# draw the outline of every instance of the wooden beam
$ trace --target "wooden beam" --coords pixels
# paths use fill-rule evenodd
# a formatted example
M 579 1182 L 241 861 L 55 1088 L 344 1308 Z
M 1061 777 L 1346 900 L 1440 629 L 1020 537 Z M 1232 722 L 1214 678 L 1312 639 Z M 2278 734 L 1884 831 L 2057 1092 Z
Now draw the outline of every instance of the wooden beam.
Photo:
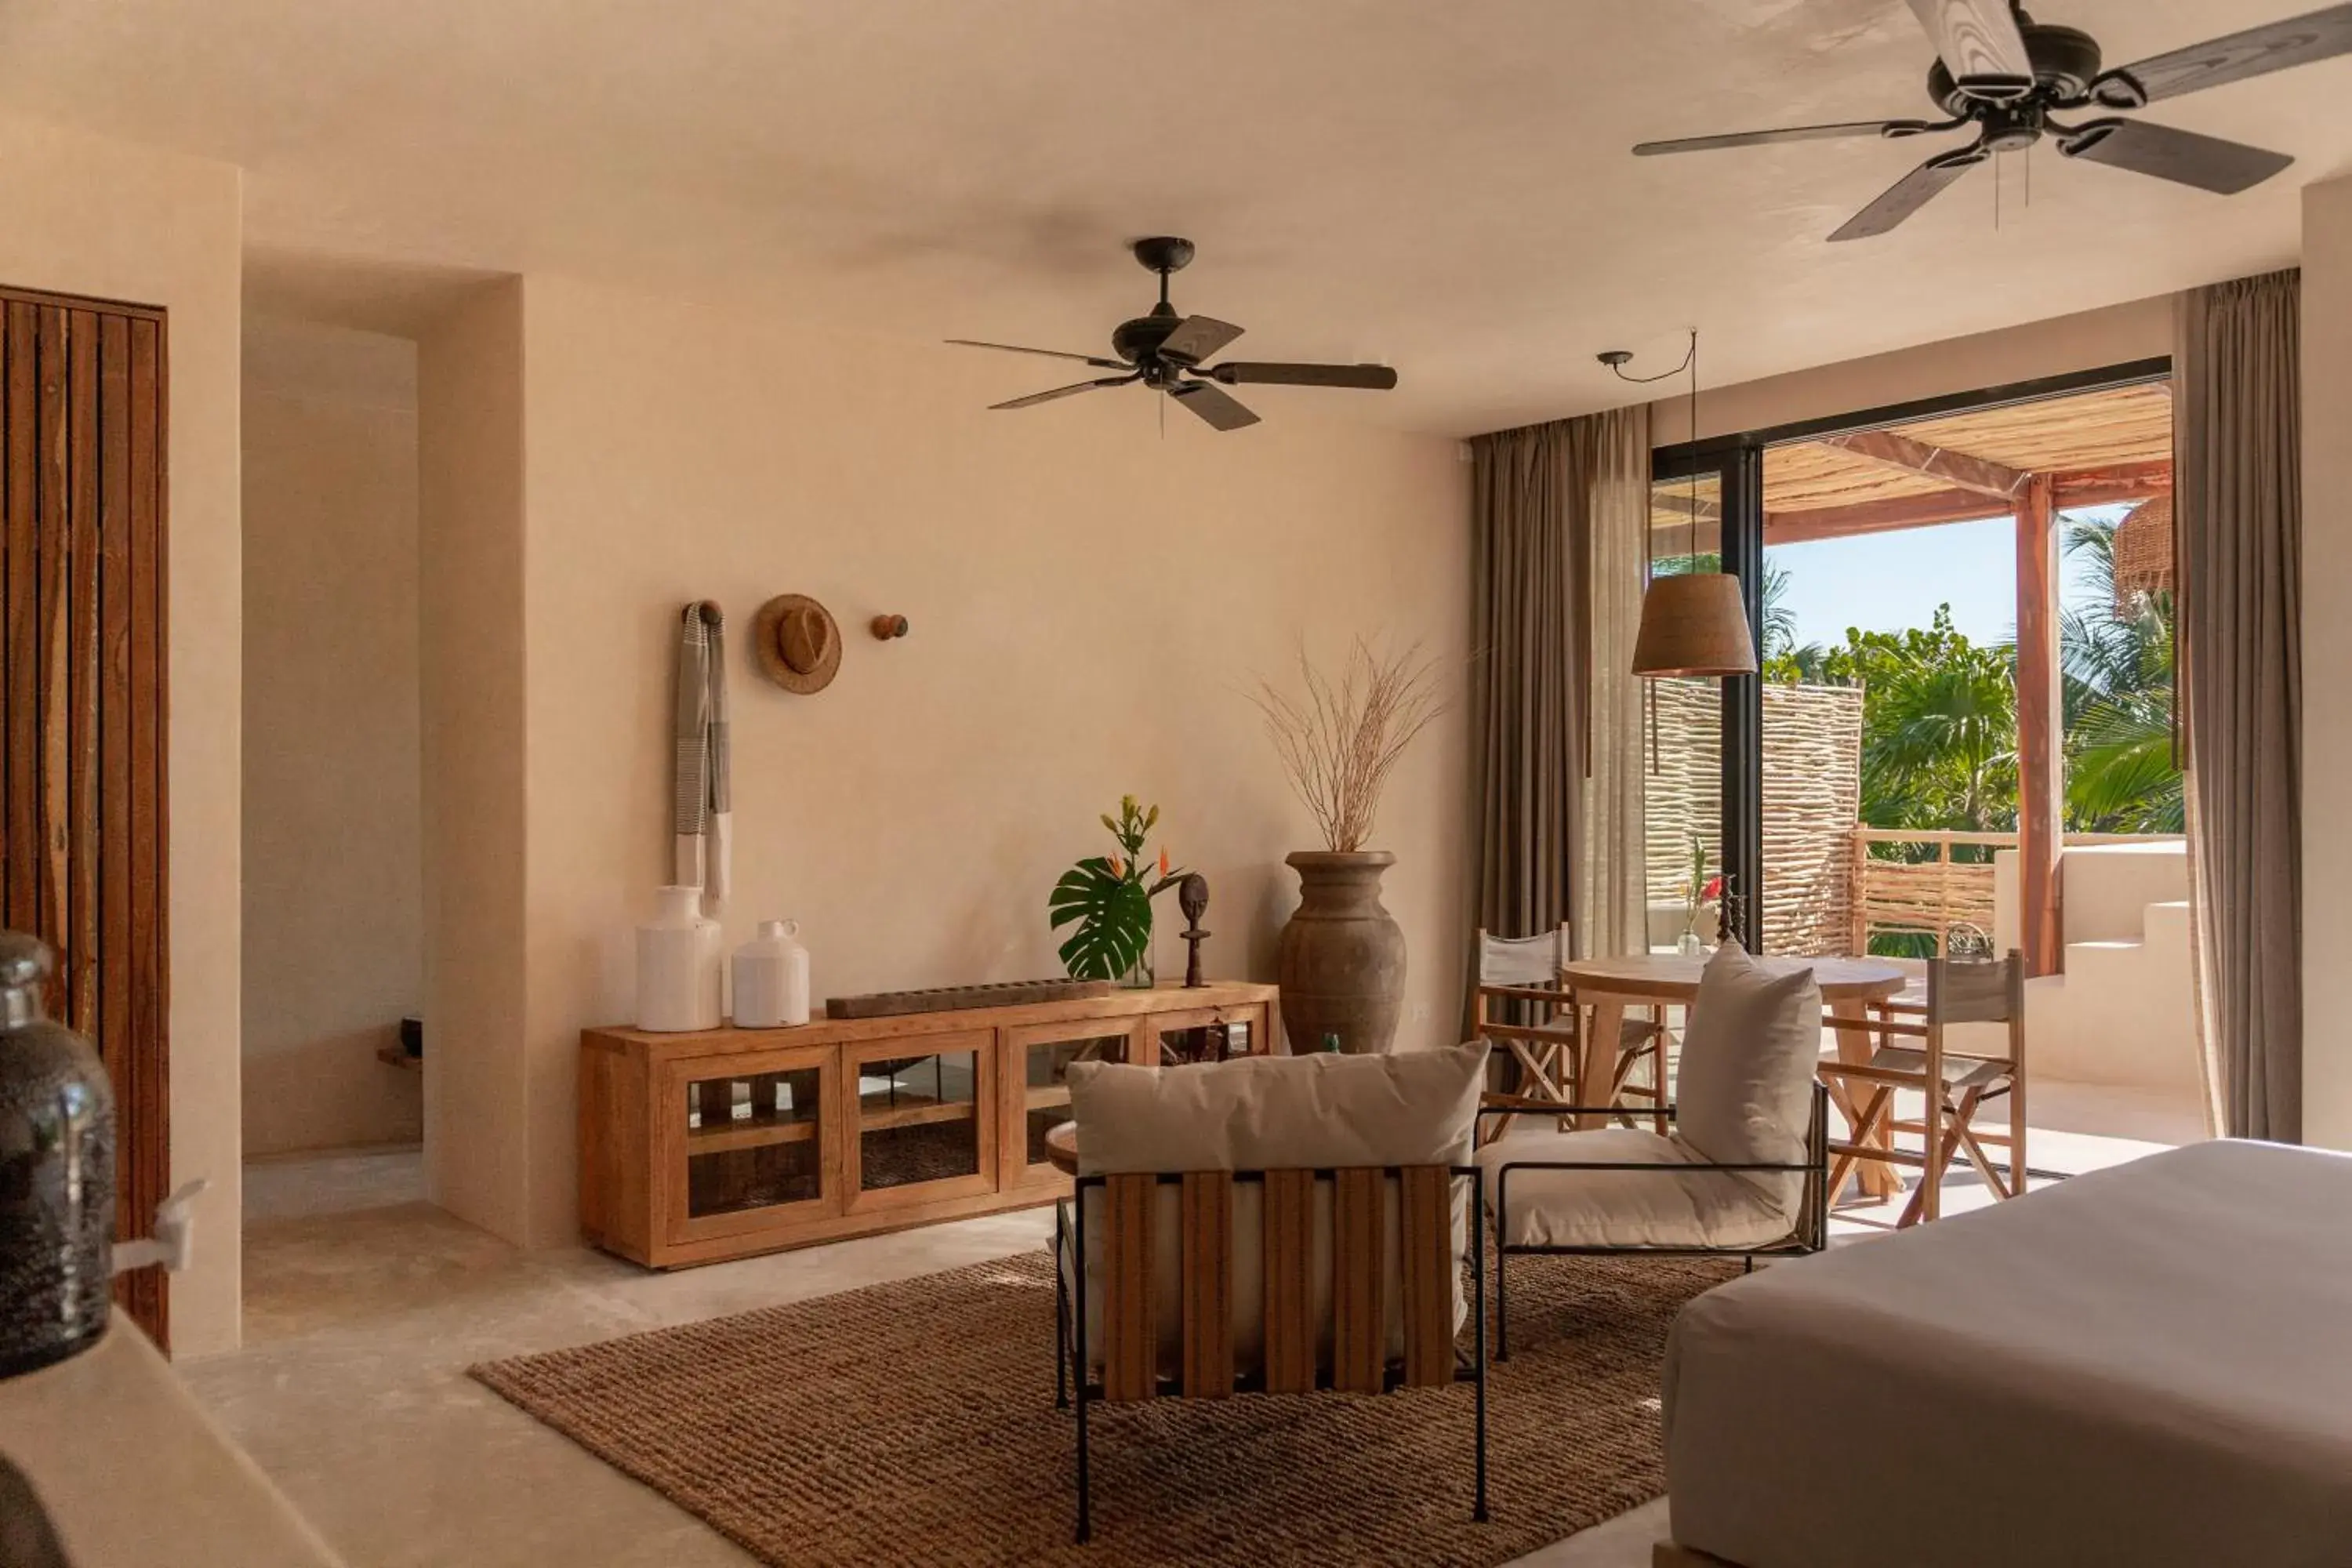
M 1767 511 L 1766 542 L 1773 545 L 1850 537 L 1950 522 L 2006 517 L 2013 511 L 2013 503 L 1999 501 L 1969 490 L 1951 489 L 1839 506 L 1785 511 Z
M 1681 519 L 1696 518 L 1703 521 L 1719 521 L 1721 514 L 1719 501 L 1694 496 L 1683 489 L 1668 489 L 1661 486 L 1653 488 L 1652 503 L 1653 510 L 1672 512 Z
M 1652 559 L 1679 559 L 1694 554 L 1720 554 L 1721 525 L 1718 521 L 1701 520 L 1694 523 L 1678 520 L 1672 522 L 1653 525 L 1650 535 Z
M 1953 487 L 2011 502 L 2021 493 L 2030 476 L 2025 472 L 1964 452 L 1935 447 L 1889 429 L 1870 429 L 1828 437 L 1820 444 L 1886 468 L 1918 476 L 1933 478 Z
M 2057 858 L 2063 825 L 2063 708 L 2059 656 L 2059 553 L 2053 487 L 2048 476 L 2036 476 L 2022 495 L 2016 519 L 2016 693 L 2019 732 L 2019 887 L 2021 944 L 2029 974 L 2052 974 L 2063 970 L 2063 939 L 2057 908 Z
M 2053 474 L 2053 506 L 2062 510 L 2083 507 L 2139 501 L 2171 493 L 2173 487 L 2173 466 L 2170 459 L 2165 458 Z

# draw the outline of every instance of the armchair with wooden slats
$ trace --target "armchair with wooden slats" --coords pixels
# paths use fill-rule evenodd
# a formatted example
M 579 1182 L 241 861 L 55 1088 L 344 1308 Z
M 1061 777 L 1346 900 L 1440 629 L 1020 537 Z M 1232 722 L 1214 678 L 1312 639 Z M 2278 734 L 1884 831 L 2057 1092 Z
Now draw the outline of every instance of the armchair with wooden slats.
M 1092 1535 L 1090 1411 L 1097 1404 L 1325 1391 L 1362 1394 L 1457 1384 L 1470 1384 L 1475 1520 L 1486 1520 L 1486 1352 L 1483 1176 L 1467 1159 L 1486 1052 L 1470 1048 L 1383 1058 L 1285 1058 L 1155 1070 L 1156 1084 L 1111 1078 L 1154 1070 L 1088 1064 L 1072 1072 L 1079 1165 L 1073 1195 L 1055 1205 L 1056 1407 L 1075 1405 L 1077 1542 Z M 1283 1168 L 1280 1152 L 1295 1148 L 1314 1163 Z
M 1563 973 L 1573 952 L 1567 925 L 1526 938 L 1496 937 L 1482 928 L 1475 932 L 1476 982 L 1474 989 L 1472 1038 L 1490 1040 L 1509 1054 L 1520 1075 L 1510 1097 L 1517 1100 L 1556 1102 L 1565 1111 L 1579 1105 L 1607 1106 L 1630 1121 L 1626 1101 L 1645 1102 L 1655 1131 L 1665 1131 L 1667 1088 L 1664 1009 L 1623 1020 L 1606 1084 L 1583 1082 L 1589 1020 Z M 1500 1117 L 1486 1135 L 1504 1136 L 1517 1110 Z M 1645 1064 L 1649 1069 L 1646 1083 L 1635 1077 Z
M 1866 1063 L 1822 1060 L 1819 1069 L 1850 1123 L 1849 1141 L 1832 1142 L 1829 1191 L 1833 1196 L 1860 1161 L 1875 1161 L 1918 1169 L 1922 1174 L 1897 1222 L 1898 1228 L 1939 1217 L 1944 1177 L 1958 1156 L 1964 1152 L 1998 1200 L 2020 1195 L 2027 1186 L 2023 959 L 2014 950 L 2000 961 L 1933 959 L 1927 963 L 1925 1001 L 1896 999 L 1878 1004 L 1868 1022 L 1828 1017 L 1827 1026 L 1870 1032 L 1878 1041 Z M 2001 1025 L 2000 1047 L 1955 1044 L 1946 1031 L 1961 1025 Z M 1975 1118 L 1989 1100 L 2008 1099 L 2008 1132 L 1975 1127 Z M 1925 1098 L 1926 1114 L 1916 1121 L 1897 1118 L 1895 1094 L 1914 1090 Z M 1923 1142 L 1920 1152 L 1895 1145 L 1897 1133 L 1916 1134 Z M 1996 1164 L 1988 1147 L 2005 1150 L 2006 1164 Z

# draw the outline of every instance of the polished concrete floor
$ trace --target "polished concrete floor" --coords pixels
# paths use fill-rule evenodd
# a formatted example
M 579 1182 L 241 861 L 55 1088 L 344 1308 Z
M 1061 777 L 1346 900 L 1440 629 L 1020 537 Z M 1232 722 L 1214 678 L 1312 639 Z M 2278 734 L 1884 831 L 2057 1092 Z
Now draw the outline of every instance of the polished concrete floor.
M 1034 1210 L 663 1275 L 583 1249 L 523 1253 L 426 1204 L 419 1157 L 411 1150 L 256 1163 L 246 1171 L 245 1345 L 238 1352 L 181 1365 L 199 1398 L 356 1568 L 516 1568 L 550 1563 L 674 1568 L 746 1564 L 751 1560 L 689 1516 L 467 1380 L 464 1368 L 481 1360 L 562 1347 L 929 1272 L 1038 1247 L 1048 1231 L 1047 1211 Z M 2200 1135 L 2191 1111 L 2177 1106 L 2117 1106 L 2112 1096 L 2048 1088 L 2037 1102 L 2033 1167 L 2086 1170 Z M 1664 1500 L 1522 1561 L 1548 1568 L 1647 1568 L 1650 1543 L 1666 1533 Z M 1885 1228 L 1892 1212 L 1876 1205 L 1841 1212 L 1840 1238 Z M 1987 1196 L 1964 1176 L 1955 1181 L 1947 1211 L 1973 1206 Z
M 196 1395 L 355 1568 L 520 1568 L 555 1563 L 635 1568 L 738 1568 L 753 1561 L 673 1505 L 539 1425 L 464 1375 L 476 1361 L 571 1345 L 929 1272 L 1040 1247 L 1049 1229 L 1045 1210 L 1034 1210 L 658 1276 L 585 1249 L 524 1253 L 425 1204 L 417 1156 L 407 1151 L 255 1163 L 247 1169 L 246 1343 L 238 1352 L 181 1364 Z M 1647 1568 L 1650 1543 L 1664 1534 L 1663 1501 L 1523 1561 L 1549 1568 Z

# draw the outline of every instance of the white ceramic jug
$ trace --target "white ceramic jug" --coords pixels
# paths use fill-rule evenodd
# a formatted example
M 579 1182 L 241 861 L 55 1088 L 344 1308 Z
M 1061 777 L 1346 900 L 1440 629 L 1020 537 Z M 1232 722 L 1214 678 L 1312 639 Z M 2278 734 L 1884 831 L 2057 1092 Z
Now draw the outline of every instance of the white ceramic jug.
M 737 1027 L 769 1027 L 804 1025 L 811 1016 L 809 956 L 806 949 L 795 940 L 797 921 L 771 920 L 760 922 L 757 938 L 737 949 L 732 961 L 733 1021 Z
M 719 1028 L 721 1019 L 722 945 L 719 925 L 700 913 L 701 888 L 672 885 L 659 890 L 659 912 L 653 922 L 636 928 L 638 1026 L 646 1031 L 680 1032 Z

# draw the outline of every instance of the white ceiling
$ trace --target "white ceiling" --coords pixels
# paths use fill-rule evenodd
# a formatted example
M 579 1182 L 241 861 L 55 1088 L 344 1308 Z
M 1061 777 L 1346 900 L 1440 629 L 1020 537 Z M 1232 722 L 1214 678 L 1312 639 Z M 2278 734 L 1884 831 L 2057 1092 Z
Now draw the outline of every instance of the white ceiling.
M 1621 344 L 1670 363 L 1683 328 L 1703 329 L 1709 382 L 1717 385 L 2147 295 L 2290 262 L 2298 251 L 2300 185 L 2352 168 L 2352 58 L 2158 105 L 2148 117 L 2296 153 L 2286 175 L 2231 200 L 2035 153 L 2032 205 L 1993 225 L 1993 179 L 1979 170 L 1892 237 L 1829 247 L 1822 237 L 1926 154 L 1922 142 L 1837 142 L 1634 161 L 1633 141 L 1777 124 L 1924 113 L 1928 47 L 1902 0 L 9 0 L 0 6 L 0 108 L 229 160 L 246 167 L 252 279 L 279 306 L 398 324 L 453 279 L 545 268 L 657 287 L 760 286 L 839 325 L 917 339 L 967 335 L 1097 352 L 1112 326 L 1152 297 L 1121 242 L 1146 232 L 1185 233 L 1202 248 L 1176 301 L 1247 325 L 1255 357 L 1380 359 L 1399 366 L 1403 386 L 1376 405 L 1382 422 L 1458 434 L 1629 402 L 1591 356 Z M 2091 30 L 2117 63 L 2309 7 L 2317 0 L 2045 0 L 2043 16 Z M 1007 392 L 1052 383 L 1008 357 Z

